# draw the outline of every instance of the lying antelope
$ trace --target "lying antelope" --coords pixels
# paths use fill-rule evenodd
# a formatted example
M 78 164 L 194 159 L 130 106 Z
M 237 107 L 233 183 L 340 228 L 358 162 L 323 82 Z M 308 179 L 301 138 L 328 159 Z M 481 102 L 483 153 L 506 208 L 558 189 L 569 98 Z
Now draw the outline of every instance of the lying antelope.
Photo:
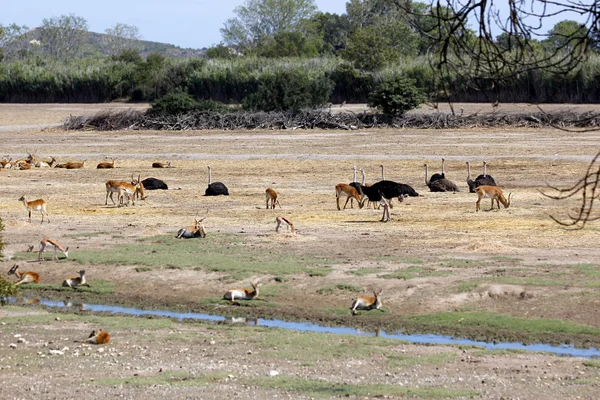
M 476 211 L 478 212 L 480 209 L 480 203 L 482 198 L 486 197 L 491 198 L 491 206 L 490 210 L 494 210 L 494 200 L 496 203 L 499 210 L 501 202 L 505 208 L 509 208 L 511 201 L 511 197 L 512 193 L 509 194 L 508 199 L 506 198 L 500 188 L 496 186 L 483 185 L 475 188 L 475 192 L 477 193 L 478 197 L 476 204 Z
M 56 168 L 75 169 L 80 169 L 85 167 L 85 162 L 88 160 L 85 160 L 80 162 L 80 161 L 75 162 L 75 161 L 57 164 L 55 167 Z
M 111 169 L 115 168 L 115 159 L 110 159 L 113 161 L 109 162 L 102 162 L 98 164 L 97 165 L 97 169 Z
M 66 279 L 62 284 L 63 287 L 69 287 L 75 289 L 76 289 L 80 286 L 91 286 L 86 282 L 86 278 L 85 275 L 86 271 L 84 270 L 80 270 L 82 271 L 78 271 L 79 275 L 80 276 L 73 276 Z
M 28 212 L 29 216 L 28 222 L 31 223 L 31 219 L 32 211 L 40 211 L 42 216 L 42 224 L 44 221 L 44 214 L 47 218 L 47 222 L 50 223 L 48 214 L 46 208 L 47 204 L 45 200 L 41 199 L 34 200 L 29 202 L 23 194 L 17 201 L 22 201 L 24 205 Z
M 228 291 L 224 294 L 223 299 L 229 300 L 233 303 L 236 303 L 235 299 L 240 300 L 251 300 L 255 299 L 264 301 L 264 299 L 258 299 L 259 291 L 259 287 L 263 285 L 259 280 L 255 283 L 250 282 L 254 290 L 248 289 L 232 289 Z
M 7 169 L 13 168 L 12 167 L 12 158 L 11 158 L 7 160 L 6 159 L 2 160 L 0 160 L 0 168 Z
M 73 342 L 76 342 L 80 343 L 99 344 L 106 344 L 110 342 L 110 335 L 108 332 L 101 329 L 97 329 L 99 331 L 93 330 L 87 339 L 80 341 L 77 340 Z
M 24 272 L 22 273 L 18 271 L 19 266 L 20 265 L 16 264 L 9 270 L 8 275 L 15 274 L 19 280 L 15 283 L 15 287 L 25 283 L 40 283 L 40 278 L 38 273 L 30 271 Z
M 275 190 L 271 188 L 267 188 L 265 191 L 266 197 L 266 208 L 268 209 L 270 208 L 275 209 L 277 204 L 281 209 L 281 206 L 278 199 L 278 195 L 276 191 Z
M 32 168 L 32 164 L 30 162 L 26 161 L 20 161 L 16 163 L 15 162 L 14 169 L 21 170 L 29 170 Z
M 68 256 L 68 251 L 69 247 L 65 248 L 56 240 L 47 237 L 42 239 L 40 243 L 40 248 L 38 257 L 38 261 L 42 261 L 42 255 L 45 250 L 49 247 L 54 248 L 54 259 L 58 260 L 57 249 L 64 253 L 66 259 Z
M 171 161 L 167 161 L 167 163 L 157 162 L 153 162 L 152 164 L 152 168 L 174 168 Z
M 183 238 L 190 238 L 199 237 L 203 238 L 206 237 L 206 229 L 203 223 L 203 221 L 207 218 L 208 214 L 208 209 L 206 214 L 203 218 L 199 220 L 194 218 L 195 223 L 194 225 L 181 228 L 178 232 L 176 238 L 180 239 Z
M 362 208 L 363 204 L 361 200 L 360 196 L 356 189 L 350 185 L 341 183 L 341 184 L 336 185 L 335 190 L 336 188 L 336 195 L 337 209 L 341 211 L 340 204 L 340 198 L 344 193 L 346 196 L 346 201 L 344 207 L 345 210 L 347 204 L 350 199 L 356 199 L 359 204 L 359 208 Z
M 293 223 L 287 218 L 282 216 L 278 216 L 277 218 L 276 216 L 276 233 L 278 233 L 281 225 L 283 224 L 286 225 L 288 232 L 290 228 L 292 233 L 297 233 L 297 231 L 295 228 Z
M 378 291 L 373 290 L 374 297 L 365 296 L 363 297 L 359 297 L 353 301 L 352 305 L 350 309 L 352 310 L 352 315 L 356 315 L 356 310 L 370 310 L 375 309 L 379 310 L 383 312 L 381 309 L 383 303 L 380 297 L 383 291 L 383 288 Z

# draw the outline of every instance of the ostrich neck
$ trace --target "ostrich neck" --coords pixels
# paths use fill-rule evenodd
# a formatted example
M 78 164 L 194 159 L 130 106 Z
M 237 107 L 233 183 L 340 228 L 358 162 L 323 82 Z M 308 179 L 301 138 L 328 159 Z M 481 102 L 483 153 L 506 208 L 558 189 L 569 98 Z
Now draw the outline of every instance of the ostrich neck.
M 428 167 L 426 163 L 425 165 L 425 181 L 427 186 L 429 186 L 430 181 L 428 179 Z
M 384 167 L 382 164 L 381 169 L 382 180 L 385 180 L 384 173 Z
M 486 163 L 484 163 L 483 166 L 483 176 L 486 177 L 486 173 L 487 169 Z
M 211 177 L 211 170 L 209 167 L 208 172 L 208 185 L 210 186 L 212 180 Z
M 356 168 L 353 168 L 353 183 L 356 182 Z
M 445 159 L 442 159 L 442 175 L 446 174 L 445 173 Z
M 471 180 L 470 169 L 470 164 L 467 162 L 468 171 L 468 175 L 467 179 L 470 180 Z
M 362 186 L 365 186 L 366 182 L 366 176 L 364 170 L 361 170 L 362 178 Z

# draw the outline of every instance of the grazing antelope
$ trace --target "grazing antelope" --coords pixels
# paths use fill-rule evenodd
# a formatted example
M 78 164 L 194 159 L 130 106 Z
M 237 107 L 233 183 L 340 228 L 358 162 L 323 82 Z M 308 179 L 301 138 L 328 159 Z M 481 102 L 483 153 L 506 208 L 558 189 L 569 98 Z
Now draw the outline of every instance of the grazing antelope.
M 286 225 L 288 232 L 290 228 L 292 233 L 297 233 L 297 231 L 295 228 L 293 223 L 287 218 L 282 216 L 278 216 L 277 218 L 276 216 L 276 233 L 279 232 L 280 227 L 282 224 Z
M 480 203 L 482 198 L 486 197 L 491 198 L 491 206 L 490 210 L 494 210 L 494 200 L 496 203 L 499 210 L 500 208 L 500 203 L 502 203 L 506 209 L 510 206 L 512 193 L 509 194 L 508 199 L 506 198 L 500 188 L 496 186 L 482 185 L 484 186 L 478 186 L 475 190 L 478 196 L 478 199 L 476 203 L 476 211 L 478 212 L 480 209 Z
M 75 161 L 70 162 L 62 163 L 56 165 L 55 168 L 75 169 L 80 169 L 85 167 L 85 162 L 88 160 L 85 160 L 80 162 L 81 161 L 73 162 Z
M 281 208 L 280 202 L 279 204 L 278 196 L 277 192 L 273 189 L 268 187 L 265 191 L 266 197 L 266 208 L 268 209 L 270 208 L 275 209 L 277 203 Z
M 31 219 L 32 211 L 40 211 L 42 216 L 42 224 L 44 221 L 44 215 L 46 215 L 48 224 L 50 223 L 48 214 L 46 208 L 47 204 L 45 200 L 41 199 L 34 200 L 29 202 L 23 194 L 17 201 L 22 201 L 24 205 L 28 212 L 29 216 L 28 222 L 31 223 Z
M 255 299 L 264 301 L 264 299 L 258 299 L 259 292 L 259 288 L 262 284 L 259 280 L 255 283 L 251 283 L 254 290 L 248 289 L 232 289 L 228 291 L 224 294 L 223 299 L 229 300 L 233 303 L 236 303 L 235 299 L 242 300 L 251 300 Z
M 141 197 L 141 201 L 146 199 L 144 188 L 139 175 L 137 180 L 135 180 L 132 174 L 132 179 L 131 183 L 126 182 L 122 181 L 112 180 L 105 182 L 106 192 L 105 206 L 107 203 L 109 196 L 114 205 L 116 204 L 113 198 L 113 193 L 118 193 L 118 200 L 121 205 L 125 193 L 128 197 L 128 202 L 131 197 L 133 201 L 133 205 L 135 205 L 135 198 L 131 195 L 135 194 L 139 194 Z
M 42 239 L 40 243 L 40 248 L 38 257 L 38 261 L 42 261 L 42 255 L 45 250 L 49 247 L 54 248 L 54 259 L 58 260 L 57 249 L 63 252 L 66 258 L 68 258 L 68 251 L 69 247 L 65 248 L 56 240 L 47 237 Z
M 40 279 L 39 274 L 35 272 L 29 271 L 22 273 L 18 271 L 19 266 L 20 265 L 16 264 L 9 270 L 8 275 L 15 274 L 19 280 L 15 283 L 15 287 L 25 283 L 39 283 Z
M 70 277 L 63 281 L 62 286 L 65 287 L 69 287 L 75 289 L 76 289 L 80 286 L 91 286 L 86 282 L 86 278 L 85 275 L 86 271 L 84 270 L 80 270 L 82 271 L 78 271 L 79 275 L 80 276 L 74 276 Z
M 152 168 L 174 168 L 171 161 L 167 161 L 167 163 L 157 162 L 153 162 L 152 164 Z
M 206 237 L 206 229 L 203 223 L 203 221 L 207 218 L 208 214 L 208 209 L 205 216 L 202 219 L 198 220 L 194 218 L 195 223 L 194 225 L 181 228 L 178 232 L 176 238 L 180 239 L 183 238 L 190 238 L 199 237 L 203 238 Z
M 115 168 L 115 159 L 110 159 L 113 161 L 109 162 L 102 162 L 97 165 L 97 169 L 110 169 Z
M 335 186 L 336 192 L 336 196 L 337 210 L 341 210 L 339 202 L 342 193 L 347 196 L 344 208 L 345 209 L 349 200 L 352 198 L 356 199 L 359 205 L 359 208 L 362 208 L 363 204 L 361 203 L 361 199 L 359 194 L 357 190 L 350 185 L 341 183 Z
M 79 343 L 83 343 L 96 344 L 100 345 L 102 344 L 106 344 L 110 342 L 110 335 L 108 332 L 101 329 L 98 329 L 98 331 L 94 330 L 93 329 L 91 333 L 87 339 L 80 341 L 76 340 L 73 342 Z
M 363 297 L 359 297 L 353 301 L 352 305 L 350 309 L 352 310 L 352 315 L 357 315 L 356 310 L 370 310 L 375 309 L 379 310 L 383 312 L 381 309 L 383 303 L 380 297 L 383 291 L 383 288 L 378 291 L 373 290 L 374 297 L 365 296 Z

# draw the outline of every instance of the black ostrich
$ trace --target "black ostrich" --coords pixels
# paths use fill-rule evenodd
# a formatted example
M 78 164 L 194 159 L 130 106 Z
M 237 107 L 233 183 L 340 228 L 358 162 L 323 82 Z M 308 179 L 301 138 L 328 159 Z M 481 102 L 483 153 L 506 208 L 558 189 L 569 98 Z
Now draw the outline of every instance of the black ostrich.
M 357 192 L 360 193 L 360 185 L 356 180 L 356 175 L 357 167 L 355 166 L 352 167 L 353 171 L 353 181 L 349 185 L 356 189 Z M 353 208 L 353 198 L 350 198 L 351 202 L 351 208 Z
M 428 172 L 428 168 L 427 164 L 424 164 L 425 170 L 425 183 L 429 188 L 431 192 L 458 192 L 460 191 L 456 184 L 449 180 L 444 177 L 435 181 L 427 180 Z M 442 175 L 444 174 L 444 170 L 442 168 Z
M 381 193 L 386 199 L 390 199 L 410 196 L 411 197 L 418 197 L 419 195 L 410 185 L 406 184 L 398 183 L 393 181 L 385 180 L 384 171 L 384 166 L 380 165 L 381 170 L 382 174 L 382 180 L 372 185 L 371 184 L 371 188 L 377 186 L 377 190 L 381 191 Z
M 469 189 L 470 193 L 475 193 L 475 188 L 482 186 L 497 186 L 497 185 L 493 177 L 487 174 L 487 161 L 483 161 L 483 174 L 478 176 L 475 180 L 471 180 L 470 169 L 470 163 L 466 161 L 468 171 L 467 182 Z
M 441 174 L 439 173 L 435 173 L 429 178 L 429 182 L 431 183 L 441 179 L 443 179 L 445 178 L 444 167 L 445 160 L 446 159 L 442 158 L 442 170 Z M 429 187 L 429 184 L 428 185 Z
M 164 181 L 154 178 L 150 177 L 143 180 L 142 183 L 144 187 L 145 190 L 168 190 L 168 186 Z
M 227 187 L 221 182 L 217 182 L 211 183 L 211 166 L 208 166 L 208 186 L 205 191 L 205 196 L 229 195 L 229 192 Z
M 406 196 L 419 196 L 409 185 L 401 184 L 391 181 L 381 181 L 369 186 L 360 186 L 362 196 L 363 195 L 371 202 L 378 202 L 383 208 L 383 214 L 380 222 L 389 222 L 391 219 L 389 211 L 389 206 L 391 208 L 390 199 L 397 197 L 400 202 L 402 202 Z M 412 189 L 408 191 L 407 187 Z M 363 199 L 363 205 L 365 200 Z

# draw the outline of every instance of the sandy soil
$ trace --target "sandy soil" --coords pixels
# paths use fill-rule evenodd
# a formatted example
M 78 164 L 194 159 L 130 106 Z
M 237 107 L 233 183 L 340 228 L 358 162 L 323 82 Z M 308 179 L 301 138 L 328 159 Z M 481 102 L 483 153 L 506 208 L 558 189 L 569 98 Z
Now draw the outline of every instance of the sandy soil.
M 316 255 L 333 259 L 328 276 L 295 275 L 286 292 L 275 295 L 281 316 L 327 319 L 327 309 L 348 307 L 354 293 L 317 294 L 318 289 L 339 284 L 358 285 L 365 290 L 382 287 L 388 314 L 375 323 L 393 327 L 397 317 L 445 311 L 484 311 L 521 317 L 558 319 L 600 327 L 600 300 L 597 273 L 581 277 L 575 265 L 596 265 L 600 256 L 598 223 L 583 230 L 568 230 L 553 223 L 547 215 L 564 216 L 577 202 L 557 202 L 540 195 L 547 183 L 562 186 L 576 182 L 597 150 L 597 132 L 564 132 L 550 129 L 456 130 L 299 131 L 189 132 L 65 132 L 56 128 L 41 130 L 42 126 L 60 123 L 67 116 L 126 105 L 0 105 L 0 156 L 22 157 L 29 151 L 41 156 L 55 156 L 59 161 L 88 160 L 84 170 L 41 169 L 0 171 L 0 213 L 5 225 L 6 256 L 10 257 L 47 236 L 57 238 L 73 252 L 163 234 L 175 234 L 178 228 L 191 223 L 198 210 L 210 209 L 207 232 L 237 235 L 245 247 L 303 256 Z M 558 377 L 575 376 L 584 369 L 581 359 L 558 359 L 547 355 L 487 356 L 472 365 L 461 361 L 440 372 L 435 365 L 404 371 L 415 378 L 455 381 L 461 376 L 472 376 L 454 387 L 473 387 L 484 373 L 502 380 L 495 390 L 477 390 L 482 398 L 557 398 L 594 398 L 600 379 L 598 368 L 585 369 L 586 383 L 567 383 Z M 222 283 L 223 274 L 193 270 L 154 270 L 141 275 L 130 265 L 86 265 L 90 278 L 116 281 L 114 301 L 193 307 L 198 298 L 217 298 L 232 285 Z M 381 211 L 370 209 L 336 210 L 334 185 L 352 181 L 352 164 L 366 169 L 368 183 L 380 180 L 379 164 L 385 164 L 386 178 L 412 185 L 421 195 L 394 206 L 391 223 L 380 223 Z M 130 207 L 105 206 L 104 182 L 109 179 L 128 179 L 132 174 L 160 178 L 178 191 L 151 192 L 147 200 Z M 474 176 L 480 174 L 483 160 L 503 191 L 515 194 L 510 209 L 495 210 L 475 212 L 475 195 L 467 192 L 465 160 L 471 162 Z M 68 381 L 71 372 L 83 373 L 103 364 L 101 360 L 60 364 L 67 370 L 55 386 L 41 392 L 45 398 L 64 397 L 71 389 L 84 390 L 84 386 Z M 446 175 L 461 187 L 460 194 L 430 193 L 424 183 L 424 162 L 430 165 L 430 174 L 439 168 L 441 156 L 446 158 Z M 59 282 L 82 267 L 73 261 L 35 263 L 26 261 L 24 269 L 35 269 L 48 282 Z M 27 223 L 26 210 L 17 200 L 22 194 L 47 200 L 51 223 L 39 225 L 40 215 L 34 213 L 32 224 Z M 206 398 L 236 393 L 245 399 L 258 397 L 225 377 L 202 396 L 184 391 L 179 395 Z M 18 383 L 29 386 L 31 379 L 14 372 L 18 361 L 3 358 L 14 397 L 31 397 Z M 320 365 L 312 373 L 329 381 L 354 369 L 351 361 Z M 225 182 L 232 196 L 204 198 L 208 163 L 213 167 L 213 180 Z M 300 231 L 299 235 L 275 234 L 275 216 L 284 215 L 292 219 Z M 279 193 L 282 209 L 264 210 L 264 189 L 273 186 Z M 226 361 L 219 371 L 237 369 L 226 343 L 215 350 L 215 357 Z M 418 262 L 424 269 L 412 279 L 384 279 L 382 275 L 405 271 Z M 111 351 L 129 353 L 128 366 L 142 368 L 150 361 L 137 359 L 121 339 Z M 172 352 L 161 348 L 162 337 L 149 347 L 156 359 L 168 358 Z M 384 375 L 378 383 L 386 383 L 385 362 L 369 364 L 370 376 Z M 117 158 L 115 170 L 96 170 L 95 165 L 109 157 Z M 141 394 L 116 386 L 103 394 L 137 397 Z M 152 170 L 151 162 L 172 160 L 176 169 Z M 0 334 L 0 358 L 9 355 L 8 338 Z M 260 389 L 259 395 L 297 397 L 284 391 Z M 478 282 L 472 291 L 456 292 L 457 284 Z M 412 354 L 427 354 L 429 347 L 405 346 Z M 180 326 L 206 336 L 206 326 Z M 201 350 L 203 343 L 184 343 L 191 353 Z M 535 365 L 536 374 L 522 376 L 524 365 Z M 502 105 L 506 113 L 525 108 L 521 105 Z M 357 276 L 348 272 L 369 268 L 376 272 Z M 274 276 L 255 275 L 268 285 L 274 283 Z M 475 113 L 481 105 L 454 105 Z M 154 397 L 172 393 L 166 384 Z M 116 371 L 125 373 L 125 363 L 116 363 Z M 13 262 L 0 262 L 0 269 L 8 270 Z M 301 365 L 286 365 L 300 375 Z M 434 351 L 461 351 L 433 346 Z M 230 284 L 248 286 L 248 279 Z M 243 346 L 233 348 L 234 352 L 244 352 Z M 118 239 L 105 234 L 119 232 Z M 263 365 L 257 374 L 268 373 Z M 33 345 L 28 356 L 35 357 Z

